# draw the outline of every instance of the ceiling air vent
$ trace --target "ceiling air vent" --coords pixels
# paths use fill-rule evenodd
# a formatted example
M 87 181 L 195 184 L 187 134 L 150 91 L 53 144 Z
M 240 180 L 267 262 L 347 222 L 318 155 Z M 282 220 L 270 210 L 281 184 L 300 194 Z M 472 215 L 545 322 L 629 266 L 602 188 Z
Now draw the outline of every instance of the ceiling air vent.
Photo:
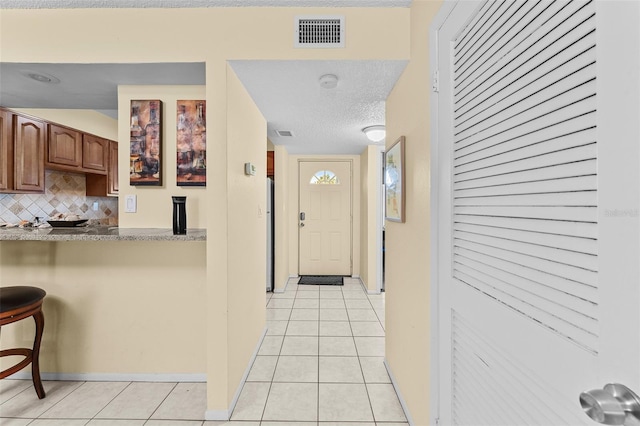
M 292 137 L 293 135 L 292 131 L 284 130 L 276 130 L 276 134 L 281 137 Z
M 297 16 L 294 22 L 294 47 L 299 48 L 344 48 L 344 16 Z

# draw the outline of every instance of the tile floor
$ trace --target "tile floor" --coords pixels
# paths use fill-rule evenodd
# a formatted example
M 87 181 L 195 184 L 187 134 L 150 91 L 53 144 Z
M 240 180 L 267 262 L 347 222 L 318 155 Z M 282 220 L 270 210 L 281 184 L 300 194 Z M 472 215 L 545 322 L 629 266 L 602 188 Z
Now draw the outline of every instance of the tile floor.
M 279 294 L 267 293 L 267 332 L 229 422 L 202 421 L 206 406 L 206 383 L 79 382 L 45 382 L 47 398 L 38 400 L 29 381 L 17 380 L 0 380 L 0 426 L 92 425 L 107 426 L 209 426 L 228 425 L 251 426 L 395 426 L 408 424 L 383 363 L 384 351 L 384 295 L 367 295 L 357 279 L 346 278 L 344 286 L 312 286 L 290 283 L 286 292 Z

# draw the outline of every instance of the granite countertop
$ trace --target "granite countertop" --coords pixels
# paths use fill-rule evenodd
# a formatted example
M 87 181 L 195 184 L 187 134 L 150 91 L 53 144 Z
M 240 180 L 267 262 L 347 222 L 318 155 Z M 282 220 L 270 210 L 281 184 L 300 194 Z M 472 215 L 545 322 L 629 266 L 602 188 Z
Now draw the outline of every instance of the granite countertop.
M 186 235 L 173 235 L 172 229 L 160 228 L 124 228 L 105 226 L 81 226 L 70 228 L 0 228 L 0 241 L 206 241 L 206 229 L 188 229 Z

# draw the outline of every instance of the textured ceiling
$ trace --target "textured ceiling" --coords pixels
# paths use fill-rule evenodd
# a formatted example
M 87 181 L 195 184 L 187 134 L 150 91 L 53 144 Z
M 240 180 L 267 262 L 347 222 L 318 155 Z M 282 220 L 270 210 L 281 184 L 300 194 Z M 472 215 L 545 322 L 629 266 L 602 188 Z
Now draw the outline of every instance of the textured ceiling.
M 245 86 L 268 123 L 268 137 L 275 145 L 285 145 L 290 154 L 359 154 L 370 143 L 361 130 L 367 126 L 385 124 L 385 101 L 406 65 L 406 61 L 230 61 L 231 66 Z M 333 89 L 322 88 L 318 81 L 321 76 L 328 73 L 336 75 L 339 79 L 338 86 Z M 275 130 L 287 130 L 293 132 L 294 137 L 283 137 L 276 135 Z
M 411 6 L 411 0 L 0 0 L 0 9 L 28 9 L 85 8 L 192 8 L 215 7 L 407 7 Z
M 117 117 L 117 85 L 205 85 L 205 63 L 164 63 L 142 64 L 57 64 L 35 63 L 0 63 L 0 105 L 9 107 L 22 108 L 94 109 L 113 117 Z M 53 76 L 61 81 L 57 84 L 47 84 L 32 80 L 24 75 L 32 72 Z

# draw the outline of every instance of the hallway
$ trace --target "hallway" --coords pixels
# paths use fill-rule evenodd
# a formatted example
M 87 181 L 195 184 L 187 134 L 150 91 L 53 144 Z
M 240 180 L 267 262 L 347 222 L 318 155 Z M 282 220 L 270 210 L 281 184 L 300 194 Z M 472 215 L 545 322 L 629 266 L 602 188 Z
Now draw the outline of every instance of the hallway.
M 320 286 L 300 285 L 290 282 L 284 294 L 267 294 L 267 326 L 269 330 L 263 342 L 231 419 L 261 421 L 263 425 L 270 425 L 274 422 L 294 422 L 287 425 L 328 425 L 393 425 L 408 424 L 383 363 L 384 351 L 384 295 L 366 295 L 358 279 L 345 278 L 344 286 Z
M 345 278 L 345 286 L 305 286 L 290 282 L 286 292 L 278 294 L 266 293 L 267 333 L 241 393 L 230 422 L 203 421 L 206 404 L 206 383 L 82 382 L 44 382 L 47 398 L 38 401 L 29 380 L 0 380 L 0 424 L 8 426 L 87 425 L 118 426 L 218 426 L 229 424 L 248 426 L 313 426 L 395 426 L 408 424 L 383 363 L 384 351 L 384 295 L 367 295 L 357 279 Z

